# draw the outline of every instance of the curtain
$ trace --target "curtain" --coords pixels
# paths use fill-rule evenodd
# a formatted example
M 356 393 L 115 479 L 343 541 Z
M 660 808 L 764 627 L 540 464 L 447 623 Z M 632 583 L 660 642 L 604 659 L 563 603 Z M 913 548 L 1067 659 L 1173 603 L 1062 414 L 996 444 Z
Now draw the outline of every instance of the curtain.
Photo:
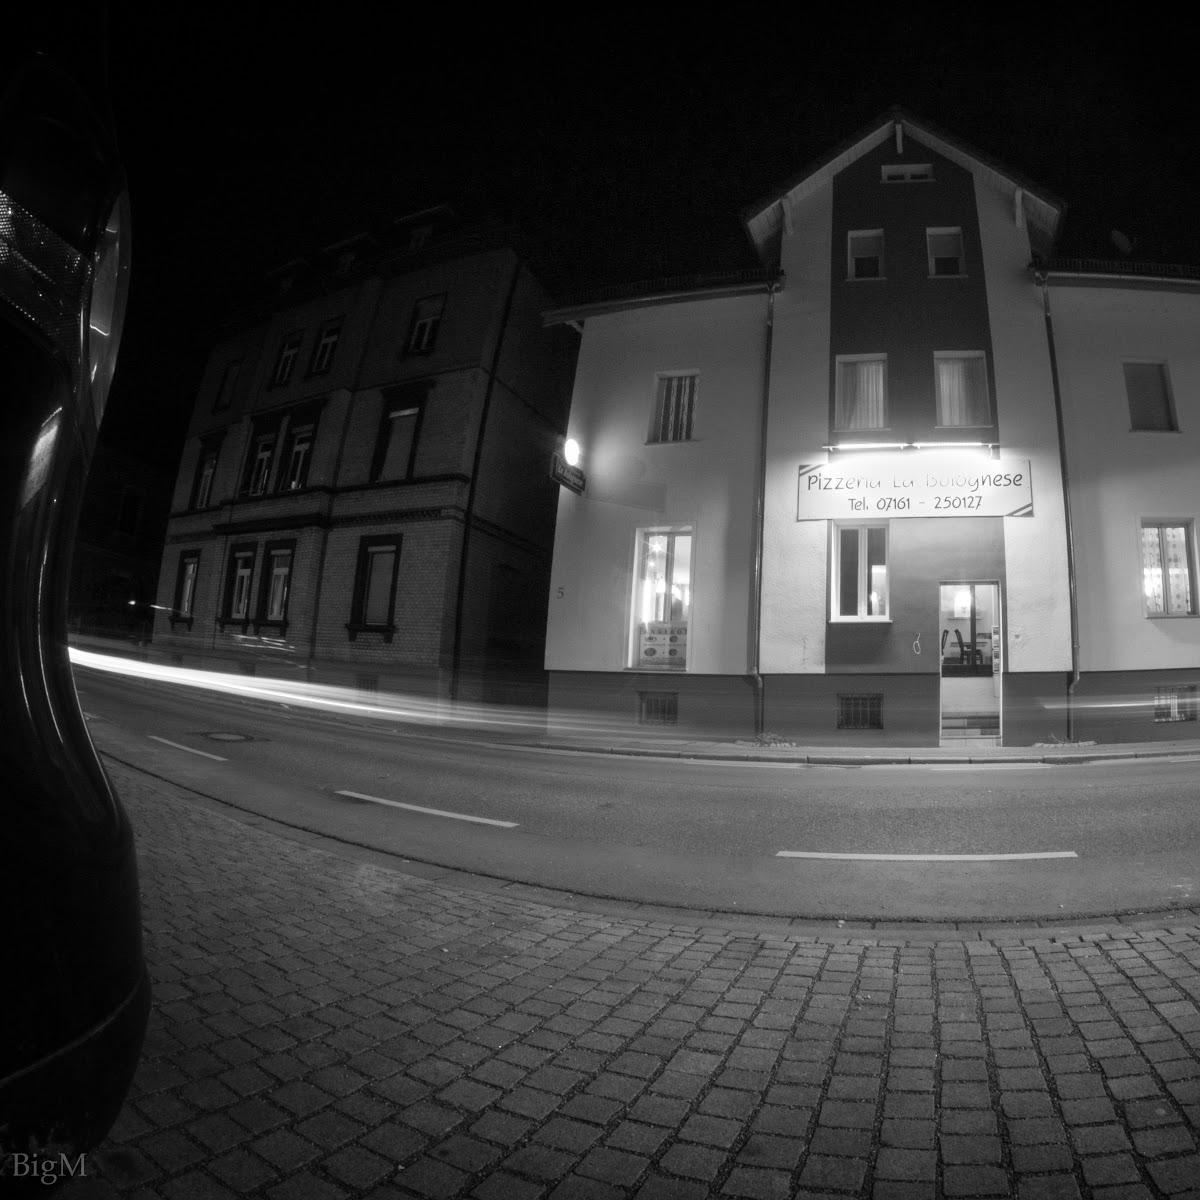
M 837 365 L 839 371 L 836 421 L 837 429 L 847 431 L 879 430 L 886 427 L 886 359 L 842 362 Z
M 980 356 L 944 357 L 935 359 L 937 399 L 937 422 L 939 426 L 982 426 L 990 423 L 985 360 Z

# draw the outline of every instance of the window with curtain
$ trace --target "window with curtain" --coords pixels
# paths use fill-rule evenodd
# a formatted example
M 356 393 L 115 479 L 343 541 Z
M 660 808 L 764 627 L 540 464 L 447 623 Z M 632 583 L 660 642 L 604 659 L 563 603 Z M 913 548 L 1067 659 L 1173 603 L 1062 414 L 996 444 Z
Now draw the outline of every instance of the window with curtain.
M 851 432 L 883 429 L 887 427 L 887 356 L 838 359 L 836 373 L 835 428 L 839 431 Z
M 1191 522 L 1161 523 L 1142 522 L 1141 538 L 1144 602 L 1147 616 L 1171 616 L 1192 615 L 1196 614 Z
M 981 352 L 935 354 L 935 373 L 937 408 L 937 425 L 945 427 L 971 427 L 991 425 L 991 410 L 985 357 Z
M 655 442 L 677 442 L 691 439 L 692 433 L 697 377 L 696 373 L 662 375 L 658 377 L 654 420 L 650 441 Z

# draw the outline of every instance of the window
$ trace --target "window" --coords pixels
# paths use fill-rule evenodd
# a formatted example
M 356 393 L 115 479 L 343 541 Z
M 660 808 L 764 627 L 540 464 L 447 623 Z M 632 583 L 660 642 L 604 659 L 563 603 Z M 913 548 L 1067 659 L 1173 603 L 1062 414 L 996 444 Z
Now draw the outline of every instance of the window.
M 687 663 L 687 641 L 690 616 L 692 540 L 691 530 L 667 531 L 653 530 L 642 532 L 639 542 L 637 592 L 635 600 L 636 666 L 684 670 Z
M 306 485 L 315 428 L 312 422 L 291 425 L 288 437 L 288 448 L 284 463 L 284 476 L 281 486 L 286 489 L 299 489 Z
M 690 440 L 692 436 L 694 409 L 698 375 L 694 373 L 658 375 L 653 425 L 650 438 L 650 442 L 676 442 Z
M 836 368 L 835 428 L 839 431 L 883 430 L 887 425 L 887 360 L 885 355 L 838 356 Z
M 928 267 L 930 276 L 947 277 L 960 276 L 965 274 L 961 228 L 927 228 Z
M 1126 362 L 1123 364 L 1132 431 L 1177 431 L 1174 415 L 1166 366 L 1164 362 Z
M 416 454 L 417 440 L 423 409 L 423 401 L 413 399 L 413 393 L 406 393 L 407 398 L 402 396 L 384 404 L 383 415 L 372 478 L 378 480 L 402 480 L 412 477 Z
M 852 694 L 839 694 L 837 698 L 837 711 L 836 728 L 841 729 L 859 730 L 866 729 L 883 729 L 882 705 L 884 696 L 880 693 Z
M 360 541 L 351 612 L 351 619 L 347 626 L 352 641 L 358 632 L 369 631 L 382 632 L 384 642 L 391 642 L 394 629 L 394 611 L 401 541 L 393 535 L 363 537 Z
M 302 335 L 297 332 L 288 335 L 281 345 L 269 386 L 274 387 L 282 386 L 288 383 L 291 377 L 300 346 Z
M 196 585 L 198 574 L 199 552 L 182 552 L 179 559 L 172 615 L 172 620 L 185 620 L 190 625 L 194 612 Z
M 638 691 L 638 725 L 676 725 L 678 718 L 678 692 L 658 692 Z
M 227 364 L 224 368 L 213 405 L 213 412 L 225 410 L 230 407 L 241 370 L 241 360 L 236 360 Z
M 259 617 L 260 622 L 284 625 L 287 619 L 288 602 L 290 597 L 294 541 L 267 543 L 264 560 L 264 575 L 260 594 Z
M 933 177 L 932 165 L 927 163 L 920 164 L 891 164 L 883 165 L 881 169 L 881 178 L 883 183 L 902 182 L 932 181 Z
M 195 509 L 206 508 L 212 501 L 212 492 L 219 451 L 219 443 L 205 440 L 201 445 L 193 489 L 191 507 Z
M 434 348 L 436 339 L 445 304 L 445 294 L 419 299 L 414 308 L 412 321 L 406 345 L 406 352 L 410 354 L 430 353 Z
M 309 368 L 309 375 L 319 375 L 327 373 L 331 368 L 341 332 L 341 319 L 335 322 L 331 322 L 322 328 L 315 346 Z
M 1190 520 L 1168 523 L 1142 522 L 1141 545 L 1145 610 L 1148 616 L 1183 616 L 1196 614 L 1194 575 L 1193 529 Z
M 866 231 L 853 231 L 848 234 L 848 279 L 875 279 L 884 277 L 884 235 L 882 230 L 868 230 Z
M 244 622 L 249 621 L 251 589 L 256 548 L 254 544 L 234 545 L 230 551 L 225 591 L 224 619 L 228 621 L 240 621 Z
M 254 441 L 250 458 L 247 491 L 252 496 L 262 495 L 269 489 L 276 437 L 276 431 L 258 434 Z
M 934 354 L 937 415 L 937 426 L 942 427 L 977 427 L 991 425 L 991 410 L 985 357 L 982 352 L 940 353 Z
M 880 620 L 888 618 L 889 608 L 887 562 L 887 527 L 883 525 L 834 525 L 832 584 L 832 620 Z
M 1197 689 L 1195 684 L 1156 688 L 1154 720 L 1159 723 L 1170 722 L 1193 722 L 1197 720 Z

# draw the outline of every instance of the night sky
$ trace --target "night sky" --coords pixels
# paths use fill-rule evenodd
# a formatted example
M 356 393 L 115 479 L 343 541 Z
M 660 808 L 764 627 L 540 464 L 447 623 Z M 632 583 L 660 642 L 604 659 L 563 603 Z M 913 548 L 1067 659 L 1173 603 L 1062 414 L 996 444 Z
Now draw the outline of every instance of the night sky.
M 180 434 L 213 333 L 231 306 L 273 266 L 432 202 L 463 200 L 523 229 L 562 288 L 754 264 L 738 213 L 895 103 L 903 106 L 1060 196 L 1070 207 L 1060 251 L 1117 258 L 1109 230 L 1137 239 L 1134 258 L 1200 263 L 1195 194 L 1200 180 L 1183 56 L 1191 49 L 1158 18 L 1123 18 L 1063 4 L 1052 15 L 983 23 L 963 6 L 844 6 L 848 17 L 786 20 L 757 9 L 730 10 L 721 25 L 695 15 L 553 10 L 536 19 L 506 11 L 482 27 L 460 7 L 441 19 L 400 6 L 341 5 L 311 13 L 276 7 L 191 6 L 161 17 L 141 4 L 113 12 L 111 56 L 115 116 L 129 177 L 135 223 L 131 301 L 108 434 L 124 438 L 156 421 L 165 445 Z

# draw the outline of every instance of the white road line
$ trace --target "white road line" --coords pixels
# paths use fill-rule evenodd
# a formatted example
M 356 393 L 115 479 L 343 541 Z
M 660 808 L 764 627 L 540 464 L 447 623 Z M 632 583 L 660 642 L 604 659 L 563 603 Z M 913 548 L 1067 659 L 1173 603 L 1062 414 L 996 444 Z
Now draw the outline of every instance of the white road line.
M 336 794 L 425 814 L 505 828 L 517 828 L 518 823 L 458 813 L 415 805 L 369 795 L 349 790 L 338 790 Z
M 783 850 L 776 853 L 776 857 L 832 860 L 910 862 L 1012 861 L 1071 858 L 1078 858 L 1077 852 L 1065 851 L 995 854 L 909 854 L 808 852 Z
M 207 752 L 186 746 L 155 735 L 146 735 L 151 739 L 180 750 L 217 761 L 222 762 L 228 761 L 226 758 Z

